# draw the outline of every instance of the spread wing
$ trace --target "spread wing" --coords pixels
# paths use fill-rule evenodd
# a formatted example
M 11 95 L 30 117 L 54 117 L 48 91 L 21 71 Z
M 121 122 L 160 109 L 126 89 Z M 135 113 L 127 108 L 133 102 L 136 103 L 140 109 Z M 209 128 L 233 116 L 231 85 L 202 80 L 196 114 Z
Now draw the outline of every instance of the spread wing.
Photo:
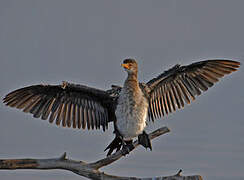
M 15 107 L 19 109 L 23 109 L 23 112 L 32 113 L 35 118 L 41 117 L 41 119 L 45 120 L 49 119 L 50 123 L 56 122 L 56 126 L 62 124 L 63 127 L 83 128 L 92 129 L 100 129 L 101 125 L 104 131 L 108 126 L 108 122 L 113 121 L 114 114 L 113 105 L 113 101 L 109 94 L 105 91 L 81 85 L 70 84 L 64 81 L 62 85 L 35 85 L 27 87 L 22 88 L 14 91 L 5 96 L 3 100 L 6 105 L 11 107 Z
M 209 87 L 212 87 L 219 79 L 225 75 L 237 70 L 241 64 L 239 62 L 228 60 L 207 60 L 194 63 L 187 66 L 183 66 L 177 65 L 153 79 L 146 83 L 150 90 L 149 111 L 149 119 L 153 120 L 163 116 L 174 111 L 178 108 L 179 109 L 183 108 L 185 103 L 190 104 L 194 100 L 196 96 L 200 95 L 203 91 L 207 91 Z

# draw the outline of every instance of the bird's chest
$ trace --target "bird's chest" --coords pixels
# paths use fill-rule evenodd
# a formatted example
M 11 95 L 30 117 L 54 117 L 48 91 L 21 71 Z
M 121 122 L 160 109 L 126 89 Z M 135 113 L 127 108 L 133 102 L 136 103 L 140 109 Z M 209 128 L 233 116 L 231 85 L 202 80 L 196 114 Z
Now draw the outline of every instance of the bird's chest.
M 116 113 L 117 122 L 116 124 L 119 131 L 126 141 L 127 138 L 129 140 L 137 136 L 142 133 L 146 125 L 147 112 L 148 108 L 148 104 L 147 100 L 143 95 L 142 91 L 140 89 L 136 91 L 136 90 L 125 88 L 123 88 L 119 96 L 117 108 L 115 113 Z

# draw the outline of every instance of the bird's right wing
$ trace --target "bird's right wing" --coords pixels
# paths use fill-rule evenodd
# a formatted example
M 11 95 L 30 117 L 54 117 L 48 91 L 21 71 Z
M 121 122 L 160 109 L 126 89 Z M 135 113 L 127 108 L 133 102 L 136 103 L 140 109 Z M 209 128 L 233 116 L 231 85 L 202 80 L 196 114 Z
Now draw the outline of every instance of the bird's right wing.
M 149 119 L 153 120 L 157 118 L 161 117 L 178 109 L 183 108 L 185 103 L 190 104 L 191 101 L 195 100 L 195 97 L 201 94 L 202 91 L 208 90 L 208 88 L 213 86 L 219 79 L 225 75 L 237 70 L 241 64 L 239 62 L 228 60 L 207 60 L 189 64 L 191 65 L 183 66 L 177 65 L 161 74 L 157 77 L 146 83 L 149 93 L 149 111 Z
M 101 125 L 104 131 L 108 126 L 108 122 L 113 121 L 114 115 L 113 104 L 113 100 L 107 92 L 105 91 L 81 85 L 77 85 L 64 82 L 62 85 L 35 85 L 18 89 L 12 92 L 5 96 L 3 100 L 6 105 L 11 107 L 15 107 L 19 109 L 23 109 L 23 112 L 32 113 L 35 118 L 41 117 L 41 119 L 45 120 L 49 118 L 49 122 L 51 123 L 55 121 L 57 125 L 62 124 L 63 127 L 83 128 L 92 129 L 100 129 Z

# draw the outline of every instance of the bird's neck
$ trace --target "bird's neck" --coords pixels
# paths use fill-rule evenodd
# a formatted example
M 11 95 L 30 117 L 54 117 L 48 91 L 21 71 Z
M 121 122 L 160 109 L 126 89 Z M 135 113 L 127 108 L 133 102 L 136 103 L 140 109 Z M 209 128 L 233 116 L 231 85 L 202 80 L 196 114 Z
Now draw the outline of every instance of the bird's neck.
M 126 79 L 125 83 L 128 84 L 132 83 L 136 85 L 138 84 L 137 73 L 128 73 L 127 79 Z

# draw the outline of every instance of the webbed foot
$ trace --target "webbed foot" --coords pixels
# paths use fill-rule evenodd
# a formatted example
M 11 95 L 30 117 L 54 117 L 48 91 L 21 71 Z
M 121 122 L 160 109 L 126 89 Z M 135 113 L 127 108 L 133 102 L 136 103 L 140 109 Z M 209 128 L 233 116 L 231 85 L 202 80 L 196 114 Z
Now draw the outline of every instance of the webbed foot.
M 138 136 L 138 140 L 139 144 L 140 144 L 146 148 L 147 149 L 148 147 L 151 151 L 152 149 L 151 142 L 148 135 L 144 130 L 143 133 Z
M 114 150 L 116 150 L 116 152 L 121 149 L 122 143 L 122 139 L 120 137 L 116 136 L 112 142 L 108 145 L 104 151 L 109 150 L 107 154 L 107 156 L 111 155 Z
M 133 144 L 132 145 L 132 140 L 130 141 L 123 141 L 126 143 L 123 144 L 122 151 L 122 155 L 125 156 L 128 154 L 129 154 L 129 152 L 133 150 L 135 148 Z

